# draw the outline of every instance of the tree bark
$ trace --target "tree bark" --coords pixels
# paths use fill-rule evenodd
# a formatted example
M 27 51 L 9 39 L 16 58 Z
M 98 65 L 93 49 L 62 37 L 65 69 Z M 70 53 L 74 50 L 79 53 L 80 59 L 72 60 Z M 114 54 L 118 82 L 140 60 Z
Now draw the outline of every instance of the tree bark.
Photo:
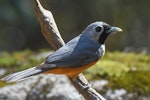
M 43 8 L 39 1 L 40 0 L 33 0 L 35 4 L 35 10 L 36 16 L 38 20 L 38 21 L 40 24 L 42 33 L 47 41 L 51 46 L 54 50 L 56 50 L 60 48 L 61 46 L 65 45 L 65 44 L 60 34 L 54 19 L 52 14 L 51 11 L 49 11 Z M 68 77 L 71 82 L 78 91 L 80 93 L 81 93 L 86 100 L 106 100 L 106 99 L 93 89 L 88 82 L 82 73 L 81 73 L 76 80 L 71 79 L 73 78 Z
M 64 41 L 62 40 L 64 39 L 62 39 L 56 24 L 52 14 L 51 11 L 49 11 L 43 8 L 39 1 L 40 0 L 34 0 L 35 6 L 35 10 L 36 16 L 38 20 L 38 21 L 40 24 L 42 33 L 47 41 L 51 46 L 54 50 L 56 50 L 62 46 L 65 45 Z

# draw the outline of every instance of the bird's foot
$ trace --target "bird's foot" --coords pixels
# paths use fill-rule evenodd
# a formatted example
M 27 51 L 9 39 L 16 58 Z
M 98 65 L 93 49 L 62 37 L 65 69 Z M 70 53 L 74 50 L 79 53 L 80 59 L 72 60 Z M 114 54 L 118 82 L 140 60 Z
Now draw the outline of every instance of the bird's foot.
M 79 85 L 81 89 L 80 93 L 81 93 L 87 90 L 91 87 L 91 84 L 87 83 L 88 84 L 83 84 L 83 83 L 77 80 L 75 80 L 76 84 L 78 84 Z

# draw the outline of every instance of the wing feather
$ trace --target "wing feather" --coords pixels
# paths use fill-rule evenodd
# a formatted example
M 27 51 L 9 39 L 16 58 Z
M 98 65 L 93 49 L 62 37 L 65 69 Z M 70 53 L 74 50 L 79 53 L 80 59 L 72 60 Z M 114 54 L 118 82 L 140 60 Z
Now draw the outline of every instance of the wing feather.
M 101 52 L 101 50 L 99 50 L 99 49 L 100 47 L 101 46 L 90 41 L 84 37 L 85 38 L 80 38 L 79 36 L 75 38 L 69 42 L 64 46 L 59 49 L 55 52 L 47 57 L 44 63 L 45 64 L 40 67 L 38 67 L 44 70 L 53 69 L 51 68 L 60 67 L 64 67 L 68 66 L 75 67 L 79 67 L 92 62 L 97 60 L 102 56 L 99 53 L 99 51 Z

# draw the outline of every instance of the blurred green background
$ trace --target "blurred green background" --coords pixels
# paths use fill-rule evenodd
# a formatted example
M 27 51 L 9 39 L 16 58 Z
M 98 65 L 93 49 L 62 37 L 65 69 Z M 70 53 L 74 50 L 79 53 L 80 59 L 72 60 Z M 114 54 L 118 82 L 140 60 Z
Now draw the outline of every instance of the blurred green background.
M 139 0 L 141 1 L 133 0 L 92 0 L 94 1 L 82 0 L 41 0 L 43 6 L 47 9 L 51 10 L 54 16 L 60 31 L 63 38 L 66 42 L 68 41 L 82 32 L 86 26 L 93 22 L 98 21 L 104 21 L 112 25 L 121 27 L 125 31 L 121 33 L 114 36 L 109 37 L 107 41 L 106 46 L 107 50 L 116 50 L 137 51 L 135 52 L 142 51 L 149 51 L 150 47 L 150 19 L 149 21 L 150 15 L 150 11 L 149 13 L 150 5 L 149 7 L 150 1 L 146 0 Z M 37 50 L 41 48 L 49 48 L 48 44 L 42 35 L 40 29 L 40 27 L 35 16 L 34 9 L 34 5 L 32 0 L 0 0 L 0 51 L 7 51 L 22 50 L 26 48 L 33 50 Z

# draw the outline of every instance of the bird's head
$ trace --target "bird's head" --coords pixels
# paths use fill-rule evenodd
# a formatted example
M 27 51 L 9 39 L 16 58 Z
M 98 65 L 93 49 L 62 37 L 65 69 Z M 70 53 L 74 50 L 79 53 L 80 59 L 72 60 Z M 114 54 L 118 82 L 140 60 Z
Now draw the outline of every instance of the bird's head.
M 91 24 L 84 30 L 84 33 L 91 39 L 96 42 L 99 42 L 100 44 L 104 44 L 105 41 L 110 34 L 114 34 L 115 33 L 120 32 L 123 30 L 121 28 L 117 27 L 112 27 L 108 24 L 104 22 L 95 22 Z

